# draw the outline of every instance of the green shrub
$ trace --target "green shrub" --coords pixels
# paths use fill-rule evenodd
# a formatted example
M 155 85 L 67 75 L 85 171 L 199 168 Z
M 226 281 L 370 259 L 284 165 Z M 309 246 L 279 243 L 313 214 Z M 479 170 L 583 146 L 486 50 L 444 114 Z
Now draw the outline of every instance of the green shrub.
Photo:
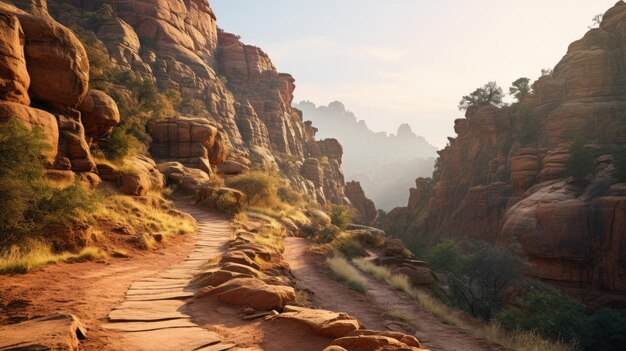
M 525 260 L 517 255 L 519 248 L 514 245 L 504 248 L 495 247 L 483 242 L 472 242 L 467 245 L 467 255 L 459 262 L 463 262 L 462 266 L 457 268 L 457 272 L 448 273 L 448 279 L 451 295 L 451 302 L 474 316 L 488 320 L 501 309 L 507 297 L 506 292 L 523 278 L 522 272 L 526 264 Z
M 254 171 L 227 179 L 225 180 L 228 187 L 241 191 L 246 195 L 246 199 L 248 206 L 272 208 L 280 204 L 280 200 L 278 194 L 278 188 L 280 184 L 280 180 L 277 175 L 261 171 Z
M 147 149 L 146 145 L 139 141 L 136 137 L 129 133 L 129 129 L 128 125 L 114 128 L 109 139 L 107 141 L 102 148 L 102 150 L 108 159 L 119 162 L 131 156 L 147 153 Z
M 552 340 L 560 340 L 568 342 L 573 340 L 577 340 L 587 327 L 586 324 L 586 317 L 584 313 L 584 305 L 579 301 L 569 298 L 556 289 L 545 286 L 542 288 L 533 288 L 529 294 L 521 301 L 521 308 L 508 309 L 498 314 L 496 318 L 501 325 L 508 330 L 523 330 L 534 331 Z
M 575 184 L 585 184 L 587 175 L 588 175 L 593 173 L 595 169 L 594 158 L 592 153 L 585 148 L 583 139 L 577 139 L 570 147 L 569 151 L 570 157 L 565 164 L 564 177 L 574 177 Z
M 44 153 L 50 150 L 50 146 L 44 142 L 45 138 L 40 131 L 29 131 L 18 122 L 12 120 L 0 128 L 0 198 L 4 199 L 0 203 L 0 245 L 20 244 L 26 242 L 30 238 L 42 237 L 48 226 L 53 225 L 68 229 L 78 220 L 84 220 L 83 215 L 94 208 L 97 203 L 90 192 L 77 183 L 64 188 L 54 187 L 44 179 Z
M 447 272 L 455 274 L 461 272 L 467 261 L 467 257 L 462 253 L 461 249 L 457 243 L 451 240 L 447 240 L 431 248 L 426 255 L 426 260 L 433 269 L 437 271 Z
M 331 245 L 344 255 L 346 257 L 350 259 L 354 258 L 363 257 L 368 255 L 355 237 L 343 234 L 345 235 L 339 236 L 332 241 Z
M 232 190 L 215 188 L 213 189 L 206 189 L 206 193 L 203 193 L 204 198 L 199 199 L 204 203 L 214 209 L 226 214 L 234 216 L 243 211 L 243 205 L 232 192 Z
M 335 205 L 332 206 L 330 211 L 331 223 L 341 229 L 345 230 L 352 220 L 352 212 L 350 208 L 346 206 Z
M 297 205 L 302 203 L 303 201 L 302 195 L 298 192 L 294 190 L 290 186 L 286 184 L 282 184 L 282 185 L 278 187 L 277 194 L 281 201 L 291 205 Z

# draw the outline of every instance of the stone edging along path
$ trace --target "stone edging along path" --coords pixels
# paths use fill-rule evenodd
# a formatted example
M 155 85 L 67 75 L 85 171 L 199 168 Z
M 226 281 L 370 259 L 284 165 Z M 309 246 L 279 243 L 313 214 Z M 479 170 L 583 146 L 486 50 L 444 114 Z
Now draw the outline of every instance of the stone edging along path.
M 131 285 L 123 302 L 109 313 L 109 322 L 104 328 L 118 331 L 128 345 L 128 350 L 157 351 L 165 350 L 178 351 L 220 351 L 230 349 L 236 345 L 222 343 L 220 336 L 193 323 L 185 305 L 197 290 L 190 285 L 195 274 L 199 273 L 204 263 L 214 257 L 223 253 L 234 231 L 229 220 L 222 216 L 197 207 L 182 206 L 181 210 L 190 214 L 197 220 L 198 232 L 195 247 L 189 256 L 182 263 L 169 267 L 158 275 L 137 281 Z

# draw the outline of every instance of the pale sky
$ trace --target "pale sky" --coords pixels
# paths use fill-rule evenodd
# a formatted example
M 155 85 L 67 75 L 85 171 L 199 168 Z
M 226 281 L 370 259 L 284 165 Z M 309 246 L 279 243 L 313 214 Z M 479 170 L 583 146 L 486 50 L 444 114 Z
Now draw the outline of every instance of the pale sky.
M 445 146 L 447 136 L 454 136 L 453 120 L 463 116 L 457 109 L 460 98 L 488 81 L 496 80 L 507 92 L 511 82 L 520 77 L 539 78 L 542 68 L 552 68 L 566 52 L 568 44 L 580 38 L 588 29 L 594 15 L 606 11 L 618 0 L 361 0 L 209 0 L 218 18 L 218 25 L 226 31 L 240 35 L 245 43 L 258 46 L 268 53 L 280 72 L 292 73 L 296 80 L 295 102 L 307 99 L 319 105 L 340 100 L 373 130 L 395 132 L 400 123 L 409 123 L 415 132 L 437 147 Z

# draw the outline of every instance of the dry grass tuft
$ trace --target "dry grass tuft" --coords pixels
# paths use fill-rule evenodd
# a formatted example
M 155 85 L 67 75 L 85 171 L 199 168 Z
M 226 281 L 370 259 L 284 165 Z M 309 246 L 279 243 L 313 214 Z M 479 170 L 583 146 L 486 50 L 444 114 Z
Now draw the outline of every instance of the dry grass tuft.
M 355 268 L 345 259 L 339 255 L 335 255 L 334 257 L 327 259 L 327 263 L 333 274 L 336 278 L 346 284 L 347 287 L 360 293 L 365 294 L 367 291 L 367 285 L 366 281 L 359 271 Z
M 515 350 L 522 351 L 561 351 L 576 350 L 579 348 L 575 345 L 567 344 L 547 340 L 534 332 L 524 331 L 507 332 L 496 323 L 492 323 L 484 328 L 485 337 L 502 345 Z
M 0 274 L 24 274 L 36 271 L 42 268 L 46 265 L 54 263 L 70 263 L 92 261 L 101 259 L 106 257 L 105 253 L 98 248 L 92 247 L 87 247 L 76 253 L 71 253 L 67 252 L 59 254 L 54 254 L 48 246 L 40 242 L 33 241 L 26 244 L 28 246 L 21 249 L 14 246 L 0 254 Z
M 472 320 L 472 323 L 468 322 L 469 318 L 461 311 L 450 307 L 446 305 L 426 292 L 415 288 L 411 285 L 409 279 L 403 275 L 394 274 L 385 267 L 377 266 L 363 259 L 354 259 L 353 262 L 361 270 L 370 274 L 380 281 L 384 281 L 392 287 L 403 292 L 414 299 L 422 309 L 431 313 L 444 323 L 458 327 L 472 332 L 504 346 L 517 350 L 524 351 L 557 351 L 576 350 L 575 345 L 569 345 L 550 341 L 534 333 L 525 331 L 507 332 L 496 324 L 492 324 L 486 325 L 476 320 Z

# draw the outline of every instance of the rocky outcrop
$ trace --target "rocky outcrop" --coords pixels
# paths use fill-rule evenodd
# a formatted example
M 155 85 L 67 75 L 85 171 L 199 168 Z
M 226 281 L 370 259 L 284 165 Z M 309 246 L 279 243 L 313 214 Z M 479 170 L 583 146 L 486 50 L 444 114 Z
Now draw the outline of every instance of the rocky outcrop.
M 0 349 L 9 350 L 67 350 L 69 351 L 81 349 L 80 342 L 87 337 L 87 331 L 85 325 L 75 315 L 59 315 L 50 316 L 32 319 L 18 324 L 4 326 L 0 326 Z
M 153 141 L 150 149 L 151 153 L 156 159 L 164 161 L 176 161 L 191 167 L 200 169 L 210 176 L 214 174 L 214 168 L 224 162 L 229 152 L 228 139 L 222 132 L 207 119 L 197 118 L 185 118 L 181 117 L 156 121 L 149 124 L 148 128 Z
M 297 190 L 307 193 L 319 202 L 346 203 L 340 159 L 320 165 L 325 181 L 313 181 L 299 174 L 303 164 L 310 156 L 306 154 L 306 145 L 315 142 L 299 111 L 291 107 L 295 86 L 293 77 L 277 70 L 266 53 L 259 48 L 242 43 L 237 36 L 217 30 L 215 15 L 206 1 L 161 0 L 152 2 L 137 0 L 112 1 L 108 0 L 63 0 L 64 6 L 70 5 L 78 9 L 72 13 L 58 4 L 50 4 L 52 13 L 65 24 L 78 26 L 95 35 L 99 49 L 105 49 L 113 64 L 141 75 L 144 79 L 153 80 L 162 92 L 176 92 L 183 100 L 177 104 L 175 113 L 180 121 L 188 118 L 205 120 L 218 131 L 213 151 L 195 140 L 186 140 L 177 135 L 162 134 L 155 122 L 149 128 L 155 140 L 150 150 L 158 160 L 174 161 L 209 172 L 225 160 L 229 162 L 218 171 L 226 174 L 237 173 L 251 166 L 268 170 L 279 169 Z M 92 133 L 93 123 L 89 122 L 88 135 Z M 208 166 L 204 160 L 208 157 L 210 161 Z M 171 120 L 161 123 L 175 123 Z
M 362 188 L 360 183 L 352 181 L 347 183 L 345 191 L 346 195 L 353 205 L 357 210 L 359 214 L 359 217 L 357 221 L 361 224 L 369 225 L 373 224 L 376 219 L 377 213 L 376 208 L 373 201 L 367 198 Z
M 440 154 L 434 180 L 419 179 L 411 194 L 408 206 L 390 211 L 383 225 L 387 232 L 419 236 L 427 242 L 434 242 L 445 236 L 469 237 L 498 244 L 517 239 L 531 264 L 527 274 L 537 277 L 603 293 L 626 294 L 623 277 L 626 272 L 625 229 L 626 214 L 624 185 L 612 178 L 612 154 L 626 146 L 626 60 L 624 56 L 626 4 L 621 0 L 605 14 L 601 25 L 570 45 L 567 53 L 551 74 L 539 78 L 533 85 L 534 92 L 510 107 L 470 107 L 464 119 L 455 120 L 455 130 L 458 135 Z M 580 185 L 564 175 L 571 143 L 581 138 L 595 159 L 595 170 L 590 170 L 587 185 Z
M 5 122 L 11 115 L 30 127 L 35 126 L 40 127 L 53 148 L 52 156 L 55 160 L 48 165 L 59 170 L 69 170 L 93 174 L 96 170 L 96 166 L 92 158 L 78 107 L 86 96 L 89 79 L 89 62 L 84 48 L 72 31 L 55 21 L 47 14 L 47 1 L 14 1 L 18 8 L 6 3 L 0 3 L 0 32 L 3 36 L 3 58 L 0 62 L 0 96 Z M 89 127 L 91 133 L 93 125 L 100 125 L 102 129 L 108 130 L 120 119 L 113 111 L 117 109 L 110 98 L 100 95 L 101 101 L 106 101 L 108 112 L 103 109 L 87 111 L 87 121 L 98 121 Z M 100 130 L 94 128 L 92 138 L 98 138 Z
M 24 33 L 20 22 L 15 15 L 8 13 L 0 13 L 0 33 L 3 45 L 0 49 L 0 99 L 7 101 L 16 102 L 25 105 L 30 105 L 30 98 L 27 92 L 30 86 L 30 77 L 26 67 L 26 62 L 24 50 L 25 40 Z

